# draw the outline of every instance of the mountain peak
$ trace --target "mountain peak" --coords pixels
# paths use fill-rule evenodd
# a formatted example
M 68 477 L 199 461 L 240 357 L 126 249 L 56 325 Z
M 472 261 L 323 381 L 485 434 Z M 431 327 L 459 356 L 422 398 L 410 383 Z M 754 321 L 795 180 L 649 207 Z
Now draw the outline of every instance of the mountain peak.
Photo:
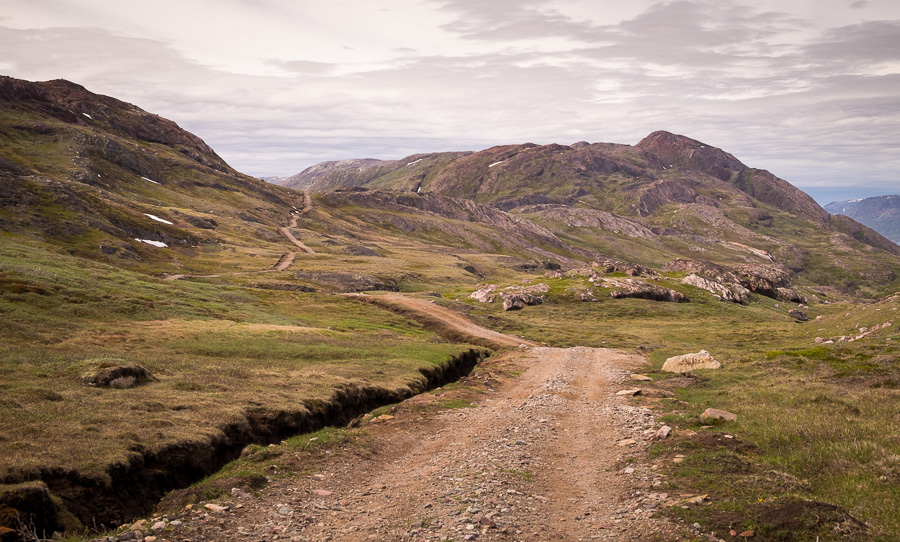
M 645 153 L 650 159 L 654 159 L 660 167 L 665 168 L 676 166 L 685 166 L 696 169 L 725 181 L 731 180 L 734 174 L 748 168 L 732 155 L 720 149 L 682 135 L 675 134 L 665 131 L 655 131 L 641 140 L 635 147 Z

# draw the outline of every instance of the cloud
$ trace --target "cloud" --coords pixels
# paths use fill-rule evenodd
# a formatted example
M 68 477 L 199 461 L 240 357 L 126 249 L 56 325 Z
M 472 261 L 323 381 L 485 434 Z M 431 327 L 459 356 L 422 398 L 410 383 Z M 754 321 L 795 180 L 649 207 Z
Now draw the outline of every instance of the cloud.
M 372 0 L 357 14 L 347 5 L 316 12 L 316 21 L 293 22 L 304 15 L 292 5 L 270 0 L 278 19 L 266 19 L 250 0 L 231 0 L 224 8 L 233 18 L 247 11 L 248 28 L 271 34 L 249 42 L 255 47 L 230 65 L 213 38 L 202 55 L 191 47 L 203 34 L 182 42 L 161 33 L 155 39 L 122 32 L 93 12 L 97 27 L 0 28 L 0 62 L 10 75 L 30 79 L 67 78 L 169 118 L 203 138 L 235 167 L 254 175 L 291 175 L 318 161 L 360 157 L 399 158 L 409 154 L 443 150 L 476 150 L 500 143 L 599 141 L 634 143 L 656 129 L 667 129 L 724 148 L 749 165 L 765 168 L 801 186 L 855 183 L 890 187 L 900 166 L 900 55 L 895 44 L 900 31 L 900 12 L 882 20 L 871 17 L 891 12 L 890 4 L 873 1 L 866 5 L 841 3 L 840 24 L 830 26 L 788 0 L 762 2 L 686 0 L 626 4 L 576 0 L 501 0 L 481 4 L 468 0 L 398 1 L 389 5 Z M 329 37 L 291 41 L 291 25 L 328 33 Z

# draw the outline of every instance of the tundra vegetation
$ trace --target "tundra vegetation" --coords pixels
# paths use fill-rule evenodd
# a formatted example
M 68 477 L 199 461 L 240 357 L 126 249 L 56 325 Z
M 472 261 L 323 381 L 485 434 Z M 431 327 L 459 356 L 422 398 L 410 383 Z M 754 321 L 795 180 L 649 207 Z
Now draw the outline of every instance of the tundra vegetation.
M 59 485 L 60 476 L 107 485 L 117 470 L 180 448 L 200 447 L 232 438 L 225 428 L 252 433 L 292 413 L 321 411 L 341 393 L 373 394 L 385 402 L 426 388 L 427 379 L 476 346 L 438 326 L 344 294 L 391 291 L 428 299 L 492 329 L 546 345 L 622 348 L 647 355 L 648 392 L 630 400 L 651 407 L 676 430 L 652 449 L 671 491 L 710 495 L 708 506 L 660 511 L 719 532 L 750 530 L 774 540 L 828 540 L 837 524 L 851 535 L 884 541 L 900 539 L 900 421 L 899 296 L 900 248 L 854 221 L 830 217 L 801 192 L 765 171 L 747 168 L 728 153 L 673 134 L 655 133 L 637 145 L 505 146 L 474 153 L 437 153 L 349 169 L 336 165 L 302 177 L 301 192 L 251 179 L 231 169 L 207 145 L 170 122 L 67 82 L 31 83 L 3 78 L 0 87 L 0 232 L 0 498 L 43 480 L 74 531 L 92 526 L 74 485 Z M 676 259 L 707 262 L 707 279 L 721 266 L 754 290 L 746 303 L 723 301 L 721 294 L 681 282 L 694 271 L 666 265 Z M 293 456 L 364 443 L 366 434 L 330 428 L 283 440 Z M 257 479 L 274 451 L 251 447 L 248 453 L 202 483 L 214 491 L 217 477 Z M 679 375 L 660 371 L 665 358 L 703 349 L 723 363 L 722 369 Z M 632 280 L 690 301 L 677 303 L 639 297 L 613 297 Z M 502 295 L 528 291 L 542 302 L 511 311 L 502 309 Z M 737 414 L 737 421 L 705 421 L 698 415 L 710 406 Z M 478 395 L 461 393 L 440 403 L 446 408 L 469 407 Z M 495 300 L 484 304 L 469 296 L 490 283 Z M 301 250 L 278 231 L 287 224 L 310 252 Z M 257 440 L 278 443 L 285 436 L 271 431 Z M 130 519 L 112 513 L 99 524 Z M 237 454 L 209 459 L 218 467 Z

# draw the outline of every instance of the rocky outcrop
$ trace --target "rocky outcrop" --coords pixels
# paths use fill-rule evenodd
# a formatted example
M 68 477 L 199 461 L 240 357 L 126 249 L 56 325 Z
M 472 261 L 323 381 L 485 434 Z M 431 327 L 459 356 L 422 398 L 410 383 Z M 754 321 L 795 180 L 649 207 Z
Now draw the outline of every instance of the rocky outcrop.
M 689 285 L 703 289 L 713 293 L 722 301 L 728 301 L 741 304 L 745 304 L 749 303 L 751 296 L 750 291 L 739 284 L 732 284 L 727 286 L 715 281 L 701 277 L 695 274 L 691 274 L 680 282 L 683 284 Z
M 659 276 L 657 272 L 646 266 L 639 264 L 608 259 L 591 262 L 591 267 L 593 270 L 604 273 L 622 273 L 634 277 L 640 276 L 655 277 Z
M 601 285 L 606 288 L 614 289 L 610 294 L 615 299 L 625 298 L 636 298 L 679 303 L 685 302 L 689 302 L 688 298 L 679 292 L 666 288 L 635 279 L 612 279 L 604 278 Z
M 497 284 L 486 284 L 478 287 L 476 291 L 469 295 L 469 298 L 474 299 L 481 303 L 492 303 L 496 296 L 495 292 L 497 288 Z
M 677 259 L 668 263 L 661 269 L 665 272 L 687 272 L 698 277 L 684 279 L 697 283 L 692 285 L 714 292 L 721 292 L 722 288 L 732 292 L 735 299 L 743 299 L 735 302 L 745 303 L 749 301 L 749 293 L 743 293 L 745 290 L 772 298 L 787 302 L 806 303 L 805 299 L 794 290 L 790 273 L 786 270 L 775 265 L 745 264 L 732 269 L 723 265 L 701 260 L 691 260 Z M 709 284 L 699 279 L 705 279 L 719 285 Z
M 699 352 L 686 354 L 672 357 L 666 359 L 662 367 L 663 371 L 678 373 L 686 373 L 694 370 L 703 369 L 717 369 L 721 367 L 721 363 L 716 360 L 704 349 Z

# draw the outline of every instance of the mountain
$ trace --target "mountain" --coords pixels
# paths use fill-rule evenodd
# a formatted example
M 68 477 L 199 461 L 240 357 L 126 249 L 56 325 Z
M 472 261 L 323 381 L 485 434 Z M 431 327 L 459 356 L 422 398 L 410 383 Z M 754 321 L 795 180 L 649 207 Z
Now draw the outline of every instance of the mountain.
M 398 161 L 352 160 L 319 164 L 284 182 L 298 190 L 265 182 L 235 171 L 204 142 L 169 120 L 67 81 L 31 82 L 2 77 L 0 81 L 0 424 L 0 538 L 10 536 L 8 507 L 26 513 L 45 534 L 118 526 L 150 514 L 163 495 L 213 474 L 244 451 L 268 460 L 269 445 L 329 425 L 338 425 L 466 373 L 484 354 L 485 342 L 402 307 L 383 308 L 378 296 L 335 295 L 376 290 L 402 292 L 426 308 L 435 306 L 536 344 L 657 350 L 654 359 L 720 344 L 748 362 L 730 364 L 730 370 L 770 371 L 773 350 L 810 346 L 815 332 L 839 341 L 885 327 L 888 304 L 875 305 L 866 318 L 848 318 L 850 301 L 869 300 L 900 289 L 900 247 L 847 216 L 830 215 L 789 183 L 703 142 L 658 131 L 634 145 L 582 142 L 571 145 L 506 144 L 481 151 L 417 154 Z M 238 466 L 217 479 L 224 492 L 197 492 L 198 500 L 228 498 L 232 487 L 250 490 L 284 473 L 268 463 L 248 472 Z M 867 371 L 889 355 L 887 350 L 852 359 L 852 366 Z M 316 438 L 300 438 L 293 453 L 298 474 L 310 472 L 299 457 Z M 800 309 L 830 318 L 803 327 L 791 312 Z M 844 402 L 809 399 L 809 409 L 832 405 L 844 421 Z M 898 379 L 890 373 L 874 383 L 887 395 Z M 478 376 L 479 396 L 494 383 L 487 370 Z M 785 382 L 792 395 L 807 376 Z M 814 373 L 833 381 L 837 368 Z M 777 379 L 799 368 L 771 370 Z
M 876 289 L 897 279 L 896 263 L 900 247 L 871 229 L 845 217 L 832 216 L 805 193 L 767 171 L 749 167 L 725 151 L 687 137 L 660 131 L 654 132 L 635 145 L 580 142 L 569 146 L 524 144 L 499 146 L 476 152 L 417 154 L 395 161 L 351 160 L 318 164 L 284 181 L 285 186 L 323 192 L 342 187 L 355 189 L 328 196 L 335 206 L 379 208 L 384 198 L 364 195 L 365 191 L 389 191 L 412 209 L 425 206 L 440 215 L 434 203 L 439 198 L 468 201 L 540 226 L 561 242 L 556 250 L 560 257 L 579 258 L 587 251 L 651 266 L 661 266 L 675 258 L 702 258 L 729 265 L 752 263 L 775 265 L 821 286 L 857 290 Z
M 896 243 L 900 243 L 900 195 L 886 195 L 840 202 L 832 202 L 824 207 L 828 212 L 847 216 L 871 228 Z
M 303 199 L 295 193 L 242 174 L 229 167 L 205 142 L 169 121 L 114 98 L 97 95 L 76 84 L 62 80 L 37 83 L 0 76 L 0 137 L 4 142 L 0 150 L 0 229 L 9 234 L 47 243 L 71 254 L 130 268 L 161 271 L 186 271 L 226 243 L 245 245 L 248 231 L 260 240 L 280 241 L 280 235 L 262 225 L 279 223 Z M 186 264 L 177 251 L 195 261 Z M 174 250 L 160 251 L 162 244 Z

